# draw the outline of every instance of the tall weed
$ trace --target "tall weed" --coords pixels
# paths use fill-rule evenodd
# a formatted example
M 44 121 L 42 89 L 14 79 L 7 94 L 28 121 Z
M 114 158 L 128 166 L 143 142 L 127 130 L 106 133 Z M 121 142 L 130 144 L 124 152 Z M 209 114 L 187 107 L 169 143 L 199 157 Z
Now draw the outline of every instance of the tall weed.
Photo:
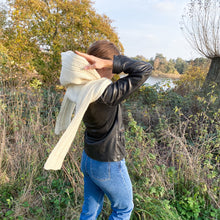
M 143 199 L 137 201 L 142 204 L 135 204 L 140 207 L 144 206 L 144 199 L 153 198 L 162 201 L 169 201 L 169 205 L 174 208 L 182 219 L 218 219 L 220 216 L 220 206 L 219 193 L 220 183 L 219 179 L 220 153 L 220 141 L 219 136 L 220 110 L 216 102 L 220 101 L 214 89 L 206 97 L 198 96 L 198 92 L 192 99 L 174 93 L 173 91 L 168 91 L 158 94 L 158 98 L 154 105 L 142 105 L 141 99 L 135 102 L 132 97 L 130 104 L 126 103 L 125 108 L 129 113 L 125 116 L 127 124 L 127 131 L 126 135 L 128 144 L 129 159 L 128 160 L 132 179 L 133 179 L 135 195 L 141 195 Z M 144 216 L 148 219 L 153 218 L 142 209 L 140 220 Z M 191 105 L 192 100 L 195 104 Z M 139 215 L 141 210 L 138 210 Z
M 54 135 L 54 129 L 55 119 L 59 109 L 60 99 L 62 92 L 35 88 L 31 90 L 21 89 L 10 89 L 3 85 L 1 91 L 0 113 L 1 117 L 0 133 L 3 138 L 1 142 L 0 163 L 0 196 L 0 203 L 1 209 L 0 214 L 0 218 L 12 219 L 16 218 L 21 219 L 71 219 L 73 215 L 78 216 L 80 212 L 82 199 L 82 186 L 83 181 L 79 166 L 80 151 L 75 148 L 69 154 L 63 167 L 62 168 L 63 172 L 52 172 L 44 171 L 43 165 L 49 153 L 57 142 L 59 137 Z M 83 133 L 79 133 L 74 144 L 78 144 L 80 139 Z M 81 140 L 79 148 L 82 146 Z

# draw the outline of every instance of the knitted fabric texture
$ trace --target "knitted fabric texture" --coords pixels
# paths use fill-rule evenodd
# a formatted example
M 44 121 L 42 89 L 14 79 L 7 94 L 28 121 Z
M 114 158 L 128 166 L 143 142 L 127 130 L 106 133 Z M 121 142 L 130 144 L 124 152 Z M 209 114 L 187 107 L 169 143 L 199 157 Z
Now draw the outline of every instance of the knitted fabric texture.
M 44 169 L 49 170 L 57 170 L 61 169 L 65 157 L 69 150 L 74 139 L 79 126 L 81 122 L 85 112 L 88 108 L 89 104 L 97 100 L 102 94 L 106 88 L 112 81 L 106 78 L 101 78 L 97 71 L 95 69 L 89 70 L 84 70 L 85 66 L 89 65 L 87 60 L 71 51 L 66 52 L 61 53 L 62 65 L 60 79 L 61 84 L 67 87 L 56 122 L 55 129 L 55 134 L 60 134 L 61 131 L 65 131 L 59 140 L 55 147 L 50 154 L 44 166 Z M 74 116 L 72 120 L 71 119 L 73 112 Z

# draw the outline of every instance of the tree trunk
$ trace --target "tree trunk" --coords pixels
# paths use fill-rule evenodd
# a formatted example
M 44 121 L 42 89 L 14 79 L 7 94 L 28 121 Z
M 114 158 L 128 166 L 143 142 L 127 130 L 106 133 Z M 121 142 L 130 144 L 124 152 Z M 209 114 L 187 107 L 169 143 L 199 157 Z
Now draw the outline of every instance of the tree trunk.
M 212 59 L 208 74 L 207 74 L 203 87 L 203 89 L 208 89 L 208 88 L 212 83 L 216 83 L 216 89 L 220 89 L 220 57 L 216 57 Z

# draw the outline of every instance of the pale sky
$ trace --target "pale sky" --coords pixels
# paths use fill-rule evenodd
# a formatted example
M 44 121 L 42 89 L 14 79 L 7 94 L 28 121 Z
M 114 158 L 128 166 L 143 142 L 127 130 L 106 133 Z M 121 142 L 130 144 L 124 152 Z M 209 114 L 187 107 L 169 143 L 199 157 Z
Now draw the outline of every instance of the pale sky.
M 167 59 L 180 57 L 186 60 L 193 59 L 197 57 L 201 57 L 201 55 L 195 52 L 187 42 L 180 28 L 180 19 L 184 12 L 184 8 L 191 0 L 92 0 L 93 6 L 98 14 L 105 14 L 113 21 L 112 25 L 115 29 L 125 49 L 125 55 L 132 57 L 138 55 L 142 55 L 147 58 L 155 57 L 156 53 L 162 53 Z M 0 0 L 0 3 L 5 2 L 5 0 Z
M 155 57 L 156 53 L 162 53 L 167 59 L 180 57 L 187 60 L 202 56 L 194 51 L 185 39 L 180 27 L 180 21 L 182 14 L 183 16 L 185 6 L 191 1 L 189 0 L 94 0 L 94 7 L 99 14 L 105 14 L 113 21 L 112 25 L 116 30 L 125 49 L 125 55 L 130 56 L 142 55 L 147 58 Z

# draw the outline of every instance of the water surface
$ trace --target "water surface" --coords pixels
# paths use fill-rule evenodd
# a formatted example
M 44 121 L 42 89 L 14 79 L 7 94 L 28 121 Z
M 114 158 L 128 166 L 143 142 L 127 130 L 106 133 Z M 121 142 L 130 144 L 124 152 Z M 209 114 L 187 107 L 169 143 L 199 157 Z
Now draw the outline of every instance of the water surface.
M 174 80 L 170 78 L 166 78 L 158 77 L 151 76 L 146 80 L 145 84 L 148 85 L 152 86 L 157 84 L 157 85 L 161 87 L 165 90 L 169 88 L 174 88 L 175 86 L 175 84 L 173 82 Z

